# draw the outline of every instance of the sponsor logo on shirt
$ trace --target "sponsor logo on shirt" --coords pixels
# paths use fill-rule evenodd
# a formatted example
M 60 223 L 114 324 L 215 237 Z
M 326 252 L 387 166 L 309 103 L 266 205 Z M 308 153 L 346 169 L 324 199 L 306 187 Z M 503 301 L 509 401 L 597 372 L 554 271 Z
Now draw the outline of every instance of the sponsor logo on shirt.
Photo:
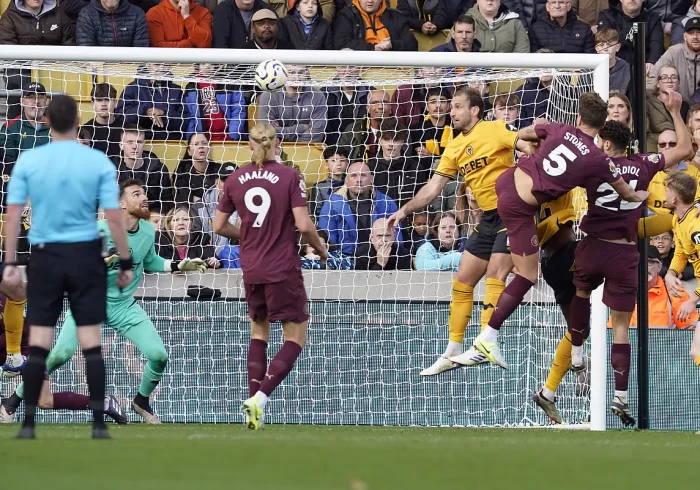
M 50 28 L 50 31 L 54 31 L 54 30 L 58 29 L 58 25 L 57 24 L 53 24 Z

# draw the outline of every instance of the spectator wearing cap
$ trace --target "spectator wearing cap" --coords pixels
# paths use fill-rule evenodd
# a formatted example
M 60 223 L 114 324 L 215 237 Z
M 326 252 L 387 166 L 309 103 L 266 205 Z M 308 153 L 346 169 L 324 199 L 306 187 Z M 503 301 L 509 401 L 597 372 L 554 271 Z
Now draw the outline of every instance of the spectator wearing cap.
M 202 199 L 204 192 L 212 186 L 220 169 L 220 164 L 209 160 L 210 150 L 210 142 L 206 133 L 194 133 L 189 136 L 184 157 L 180 161 L 173 174 L 173 180 L 175 192 L 175 202 L 180 203 L 195 203 Z
M 449 27 L 450 21 L 447 16 L 446 8 L 443 0 L 398 0 L 396 10 L 405 16 L 408 20 L 409 27 L 415 31 L 419 31 L 426 35 L 431 36 Z
M 45 87 L 40 82 L 27 82 L 23 87 L 20 101 L 21 109 L 21 114 L 13 119 L 8 121 L 0 129 L 0 149 L 4 149 L 4 162 L 14 162 L 18 159 L 21 152 L 48 143 L 50 139 L 50 129 L 45 115 L 48 101 Z
M 352 0 L 352 4 L 345 7 L 337 14 L 334 26 L 335 49 L 348 48 L 359 51 L 418 51 L 417 40 L 411 32 L 406 17 L 398 11 L 390 8 L 385 0 Z
M 529 32 L 530 46 L 531 51 L 535 53 L 538 49 L 545 48 L 550 49 L 555 53 L 594 53 L 594 41 L 592 32 L 589 25 L 577 19 L 576 14 L 571 8 L 571 0 L 547 0 L 545 7 L 546 11 L 541 13 L 538 21 L 531 25 Z
M 684 40 L 684 32 L 687 21 L 693 18 L 700 18 L 700 0 L 694 0 L 688 10 L 687 14 L 684 16 L 680 16 L 675 19 L 672 24 L 671 35 L 671 45 L 681 44 Z
M 251 22 L 253 14 L 262 9 L 266 9 L 271 10 L 272 8 L 269 4 L 261 0 L 223 0 L 216 8 L 214 12 L 213 31 L 213 37 L 212 48 L 219 48 L 242 49 L 251 39 Z
M 326 50 L 333 49 L 333 41 L 332 28 L 330 22 L 324 18 L 320 0 L 294 0 L 293 8 L 290 9 L 281 21 L 288 36 L 295 49 L 302 50 Z
M 217 173 L 212 175 L 213 183 L 203 193 L 200 200 L 193 204 L 193 210 L 200 220 L 202 227 L 202 232 L 210 236 L 210 243 L 215 247 L 216 255 L 221 258 L 226 267 L 226 260 L 224 257 L 230 257 L 230 253 L 224 253 L 226 248 L 231 245 L 227 238 L 213 232 L 213 221 L 221 192 L 222 192 L 226 179 L 239 168 L 233 163 L 227 162 L 221 165 L 216 165 Z M 235 211 L 229 219 L 230 223 L 235 224 L 238 220 L 238 215 Z
M 58 7 L 57 0 L 13 0 L 8 8 L 0 18 L 0 44 L 29 45 L 75 45 L 74 29 L 70 20 L 62 9 Z
M 664 52 L 664 32 L 660 17 L 655 13 L 644 8 L 643 0 L 620 0 L 620 4 L 600 12 L 598 24 L 598 29 L 608 28 L 617 29 L 620 41 L 622 39 L 619 56 L 631 65 L 633 57 L 633 47 L 631 41 L 627 39 L 627 35 L 637 21 L 646 23 L 645 32 L 645 44 L 647 68 L 647 74 Z
M 700 17 L 695 17 L 687 21 L 685 25 L 684 43 L 672 46 L 664 53 L 654 66 L 647 81 L 649 88 L 655 84 L 661 67 L 666 66 L 672 66 L 676 68 L 679 78 L 679 91 L 684 101 L 689 102 L 691 98 L 698 88 L 700 81 L 698 70 L 700 66 Z
M 294 49 L 294 46 L 281 35 L 280 37 L 279 20 L 275 12 L 269 9 L 261 9 L 253 14 L 251 20 L 251 38 L 244 47 L 246 49 Z
M 437 52 L 476 52 L 480 51 L 480 42 L 476 40 L 475 21 L 471 16 L 462 13 L 455 21 L 451 31 L 451 40 L 444 44 L 435 47 L 430 51 Z
M 259 103 L 258 120 L 270 124 L 275 127 L 279 138 L 284 142 L 323 142 L 327 120 L 327 114 L 326 99 L 322 92 L 306 84 L 300 86 L 287 83 L 283 89 L 277 92 L 263 92 L 259 97 Z M 310 78 L 308 68 L 298 65 L 287 65 L 288 80 L 292 82 L 308 82 Z
M 150 9 L 146 15 L 147 20 L 151 47 L 196 48 L 208 48 L 212 46 L 212 17 L 208 9 L 196 4 L 194 0 L 163 0 L 160 4 Z
M 131 47 L 150 47 L 148 24 L 145 15 L 142 9 L 132 4 L 127 0 L 92 0 L 89 5 L 82 9 L 78 17 L 76 28 L 77 44 L 83 46 L 108 46 Z
M 480 52 L 521 53 L 530 53 L 530 45 L 528 36 L 522 21 L 518 14 L 509 10 L 500 0 L 476 0 L 476 4 L 466 13 L 474 19 L 476 26 L 476 37 L 481 45 Z
M 124 117 L 116 114 L 117 94 L 116 89 L 108 83 L 99 83 L 94 85 L 91 94 L 91 98 L 95 117 L 82 126 L 88 133 L 91 146 L 107 154 L 107 157 L 118 156 L 120 152 L 121 129 L 124 125 Z

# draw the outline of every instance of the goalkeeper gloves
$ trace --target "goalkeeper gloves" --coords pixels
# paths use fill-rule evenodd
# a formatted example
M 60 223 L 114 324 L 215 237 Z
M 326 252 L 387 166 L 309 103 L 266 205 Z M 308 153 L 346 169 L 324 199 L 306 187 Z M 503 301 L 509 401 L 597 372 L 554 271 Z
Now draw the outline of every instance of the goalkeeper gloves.
M 172 272 L 183 272 L 188 271 L 205 272 L 207 268 L 206 264 L 203 260 L 198 258 L 192 259 L 184 259 L 180 261 L 171 261 L 170 265 Z

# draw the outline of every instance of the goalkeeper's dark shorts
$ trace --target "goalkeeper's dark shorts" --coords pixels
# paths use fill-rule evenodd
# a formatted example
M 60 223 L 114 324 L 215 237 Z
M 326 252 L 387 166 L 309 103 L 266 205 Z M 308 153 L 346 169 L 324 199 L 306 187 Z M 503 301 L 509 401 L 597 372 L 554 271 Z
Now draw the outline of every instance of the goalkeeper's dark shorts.
M 560 248 L 552 255 L 541 259 L 541 267 L 542 275 L 547 284 L 551 287 L 554 293 L 556 303 L 559 305 L 569 305 L 575 294 L 576 288 L 573 282 L 574 276 L 574 270 L 575 252 L 578 244 L 577 240 L 567 243 Z
M 63 309 L 64 297 L 67 296 L 72 314 L 78 327 L 99 324 L 106 320 L 107 273 L 106 266 L 102 257 L 102 241 L 96 240 L 88 242 L 40 244 L 32 247 L 32 254 L 27 269 L 27 320 L 31 326 L 55 326 Z

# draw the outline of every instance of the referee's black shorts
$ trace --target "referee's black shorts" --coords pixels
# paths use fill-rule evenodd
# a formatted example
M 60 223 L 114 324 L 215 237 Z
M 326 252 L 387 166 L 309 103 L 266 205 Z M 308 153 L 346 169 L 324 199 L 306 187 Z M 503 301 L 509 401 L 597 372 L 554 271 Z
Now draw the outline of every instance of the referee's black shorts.
M 102 248 L 101 240 L 85 242 L 40 244 L 32 247 L 32 254 L 27 269 L 27 321 L 32 326 L 55 326 L 62 311 L 64 298 L 67 294 L 71 311 L 77 326 L 101 324 L 106 318 L 106 266 L 101 254 Z

